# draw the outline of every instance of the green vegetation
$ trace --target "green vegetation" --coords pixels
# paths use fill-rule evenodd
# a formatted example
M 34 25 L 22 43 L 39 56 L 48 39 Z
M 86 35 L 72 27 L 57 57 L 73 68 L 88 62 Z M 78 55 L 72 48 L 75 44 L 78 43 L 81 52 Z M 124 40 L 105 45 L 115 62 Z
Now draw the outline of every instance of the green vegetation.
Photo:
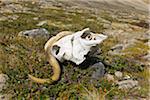
M 87 98 L 93 98 L 93 100 L 97 100 L 94 98 L 106 98 L 111 99 L 116 95 L 120 98 L 129 96 L 128 94 L 132 95 L 130 91 L 122 91 L 117 88 L 112 82 L 108 82 L 105 78 L 95 81 L 92 83 L 89 81 L 91 80 L 90 75 L 91 73 L 90 68 L 82 69 L 73 64 L 69 62 L 62 65 L 63 70 L 62 72 L 61 79 L 56 83 L 51 85 L 47 84 L 38 84 L 31 82 L 28 78 L 29 73 L 37 77 L 46 78 L 52 76 L 52 71 L 51 66 L 47 63 L 47 59 L 44 53 L 44 48 L 43 50 L 44 44 L 48 40 L 42 37 L 40 38 L 38 37 L 33 39 L 31 38 L 19 37 L 18 34 L 21 31 L 37 28 L 45 28 L 49 31 L 51 36 L 55 35 L 58 31 L 67 30 L 76 31 L 88 27 L 92 30 L 96 32 L 102 32 L 104 29 L 100 19 L 98 22 L 97 18 L 90 13 L 86 12 L 82 12 L 74 11 L 74 12 L 61 9 L 52 9 L 40 9 L 37 11 L 32 11 L 35 13 L 20 13 L 6 14 L 6 16 L 11 15 L 15 15 L 20 17 L 15 20 L 0 21 L 0 73 L 8 74 L 9 78 L 8 82 L 9 84 L 8 88 L 3 91 L 3 93 L 8 93 L 12 94 L 12 98 L 18 100 L 27 99 L 31 99 L 35 100 L 37 99 L 43 100 L 51 98 L 56 98 L 59 100 L 68 100 L 66 99 L 74 100 L 78 99 L 83 100 L 87 100 Z M 147 97 L 146 92 L 148 91 L 147 86 L 147 81 L 148 73 L 142 65 L 138 65 L 130 60 L 129 58 L 136 58 L 140 61 L 139 57 L 146 54 L 149 47 L 140 42 L 124 50 L 123 52 L 128 52 L 128 55 L 109 55 L 108 52 L 111 48 L 113 46 L 119 42 L 115 37 L 110 37 L 101 45 L 102 53 L 99 58 L 102 62 L 106 63 L 106 71 L 113 74 L 116 70 L 122 71 L 126 73 L 134 75 L 136 78 L 140 77 L 144 77 L 144 82 L 140 85 L 142 85 L 142 89 L 138 91 L 143 97 Z M 108 13 L 103 12 L 101 17 L 112 22 L 117 20 L 111 17 Z M 46 20 L 49 22 L 42 26 L 35 26 L 40 22 L 38 21 Z M 37 5 L 29 4 L 25 6 L 32 7 Z M 36 16 L 39 20 L 33 20 Z

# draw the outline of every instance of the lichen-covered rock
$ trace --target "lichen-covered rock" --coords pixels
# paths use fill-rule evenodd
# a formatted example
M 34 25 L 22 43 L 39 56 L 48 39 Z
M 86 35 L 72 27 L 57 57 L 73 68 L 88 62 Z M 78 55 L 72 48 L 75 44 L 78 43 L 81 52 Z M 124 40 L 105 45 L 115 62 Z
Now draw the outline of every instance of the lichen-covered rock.
M 35 29 L 23 31 L 19 32 L 18 36 L 22 36 L 34 38 L 35 37 L 40 37 L 38 36 L 43 37 L 49 37 L 49 33 L 46 29 L 42 28 L 38 28 L 40 29 Z
M 119 81 L 117 84 L 120 86 L 117 88 L 125 90 L 133 88 L 136 86 L 138 86 L 138 81 L 130 79 L 128 80 Z
M 94 68 L 95 71 L 92 73 L 92 78 L 95 79 L 99 79 L 104 76 L 105 72 L 105 67 L 103 63 L 99 62 L 95 64 L 90 67 Z

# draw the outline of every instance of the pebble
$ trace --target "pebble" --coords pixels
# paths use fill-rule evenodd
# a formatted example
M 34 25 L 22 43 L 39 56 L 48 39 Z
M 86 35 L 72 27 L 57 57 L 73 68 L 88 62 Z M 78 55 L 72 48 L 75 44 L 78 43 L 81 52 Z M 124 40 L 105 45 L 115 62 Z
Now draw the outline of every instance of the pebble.
M 6 81 L 8 80 L 8 76 L 5 74 L 0 74 L 0 91 L 1 91 L 6 88 Z
M 109 74 L 106 74 L 106 79 L 109 81 L 114 81 L 115 80 L 113 75 Z
M 115 75 L 117 78 L 122 78 L 123 74 L 121 73 L 123 72 L 117 71 L 116 70 Z
M 125 75 L 123 79 L 126 80 L 130 79 L 131 77 L 129 75 Z

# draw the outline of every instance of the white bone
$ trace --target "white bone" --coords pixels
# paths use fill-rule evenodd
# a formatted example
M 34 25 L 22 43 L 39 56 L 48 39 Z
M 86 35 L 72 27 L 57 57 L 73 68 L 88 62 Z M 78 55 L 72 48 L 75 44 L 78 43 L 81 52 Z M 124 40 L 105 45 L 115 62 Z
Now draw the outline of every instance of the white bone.
M 107 36 L 102 34 L 95 34 L 91 32 L 89 34 L 94 37 L 95 37 L 95 40 L 89 40 L 85 38 L 81 38 L 82 34 L 86 31 L 90 29 L 89 28 L 85 28 L 87 29 L 84 29 L 80 31 L 74 33 L 74 34 L 66 36 L 62 38 L 53 45 L 58 45 L 56 46 L 60 47 L 58 54 L 56 54 L 56 49 L 52 48 L 51 53 L 52 51 L 53 56 L 55 56 L 58 60 L 62 62 L 62 61 L 67 60 L 71 61 L 77 64 L 78 65 L 82 63 L 86 58 L 85 57 L 90 50 L 91 47 L 95 46 L 100 43 L 107 38 Z

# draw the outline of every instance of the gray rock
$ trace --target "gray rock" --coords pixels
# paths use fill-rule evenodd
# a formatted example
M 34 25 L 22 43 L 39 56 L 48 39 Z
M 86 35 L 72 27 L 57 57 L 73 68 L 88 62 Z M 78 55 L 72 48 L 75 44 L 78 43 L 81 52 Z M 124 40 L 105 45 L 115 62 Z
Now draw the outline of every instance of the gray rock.
M 49 37 L 49 33 L 46 29 L 42 28 L 38 29 L 35 29 L 24 31 L 19 32 L 18 36 L 22 36 L 34 38 L 32 37 L 40 37 L 38 36 L 42 37 L 40 36 L 45 37 Z
M 0 91 L 1 91 L 6 88 L 7 84 L 6 86 L 6 81 L 8 80 L 8 76 L 5 74 L 0 74 Z
M 128 80 L 119 81 L 117 84 L 120 86 L 117 88 L 125 90 L 133 88 L 137 86 L 138 86 L 138 81 L 130 79 Z
M 113 55 L 117 54 L 121 54 L 121 52 L 124 48 L 126 46 L 122 44 L 118 44 L 114 46 L 113 46 L 109 52 L 109 54 Z
M 123 72 L 117 71 L 116 70 L 115 75 L 117 78 L 122 78 L 123 74 L 121 73 Z
M 92 78 L 95 79 L 99 79 L 104 76 L 105 72 L 105 65 L 104 67 L 103 63 L 99 62 L 97 63 L 93 65 L 92 64 L 92 68 L 96 69 L 94 70 L 96 71 L 92 73 Z
M 118 50 L 119 51 L 123 49 L 123 44 L 118 44 L 114 46 L 110 49 L 113 50 Z

